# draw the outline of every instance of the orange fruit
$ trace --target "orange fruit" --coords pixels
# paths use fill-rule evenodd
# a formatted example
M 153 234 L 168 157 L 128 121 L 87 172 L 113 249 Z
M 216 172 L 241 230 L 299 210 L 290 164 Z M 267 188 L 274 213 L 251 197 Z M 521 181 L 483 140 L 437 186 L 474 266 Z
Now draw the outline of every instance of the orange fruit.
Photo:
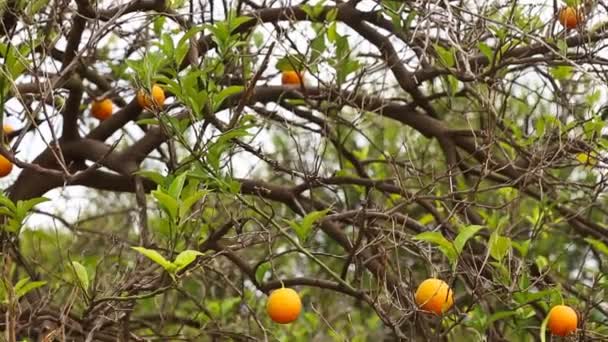
M 9 137 L 7 137 L 7 135 L 11 134 L 14 130 L 12 126 L 9 124 L 3 124 L 3 132 L 5 139 L 4 137 L 4 142 L 7 143 L 9 142 Z
M 141 107 L 149 110 L 161 108 L 164 104 L 165 98 L 165 94 L 162 88 L 157 85 L 153 85 L 150 95 L 145 89 L 140 89 L 137 94 L 137 102 Z
M 568 29 L 576 28 L 578 24 L 582 21 L 582 15 L 578 10 L 571 6 L 567 6 L 562 8 L 559 13 L 558 19 L 561 25 Z
M 417 304 L 421 309 L 432 312 L 438 315 L 442 314 L 451 308 L 453 304 L 453 292 L 449 287 L 447 283 L 439 279 L 434 278 L 430 278 L 423 281 L 418 287 L 415 293 L 415 300 Z
M 302 84 L 303 78 L 303 74 L 299 72 L 293 71 L 284 71 L 282 74 L 282 84 L 285 85 L 298 85 Z
M 101 121 L 105 120 L 111 116 L 113 111 L 113 104 L 111 100 L 107 98 L 103 99 L 104 100 L 96 101 L 96 100 L 92 102 L 91 111 L 92 116 Z
M 13 168 L 13 165 L 7 158 L 2 155 L 0 155 L 0 177 L 5 177 L 10 174 Z
M 3 130 L 5 135 L 8 134 L 12 133 L 14 131 L 13 127 L 9 124 L 5 124 L 7 123 L 3 124 Z
M 562 305 L 555 305 L 549 312 L 548 328 L 553 335 L 562 336 L 566 336 L 576 331 L 578 322 L 577 314 L 575 310 L 568 306 Z
M 298 293 L 292 289 L 288 288 L 282 288 L 274 291 L 269 296 L 267 304 L 267 313 L 274 322 L 282 324 L 290 323 L 297 319 L 302 309 L 302 304 Z

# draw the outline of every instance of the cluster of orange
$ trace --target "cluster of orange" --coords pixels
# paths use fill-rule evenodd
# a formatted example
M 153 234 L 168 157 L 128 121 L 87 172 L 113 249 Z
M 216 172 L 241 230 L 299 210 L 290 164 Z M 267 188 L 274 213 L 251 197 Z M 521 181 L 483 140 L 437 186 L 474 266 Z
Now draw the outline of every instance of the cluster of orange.
M 164 105 L 165 98 L 165 94 L 162 88 L 154 84 L 149 95 L 145 90 L 141 89 L 138 92 L 136 98 L 138 104 L 143 108 L 150 110 L 160 108 Z M 91 115 L 101 121 L 108 119 L 113 114 L 113 104 L 111 100 L 107 98 L 93 100 L 91 107 Z M 12 162 L 0 154 L 0 178 L 4 177 L 10 174 L 13 168 Z M 13 129 L 9 124 L 3 124 L 4 135 L 12 133 Z
M 454 302 L 453 296 L 453 292 L 447 283 L 439 279 L 433 278 L 429 278 L 422 282 L 419 286 L 415 294 L 415 300 L 418 306 L 423 310 L 431 312 L 437 315 L 441 315 L 451 308 Z M 566 336 L 576 331 L 578 323 L 578 318 L 576 312 L 570 307 L 563 305 L 555 305 L 549 312 L 547 325 L 552 334 L 559 336 Z
M 142 89 L 139 90 L 136 96 L 137 103 L 143 108 L 150 110 L 162 107 L 164 104 L 165 98 L 165 94 L 162 88 L 155 84 L 152 88 L 150 93 Z M 111 100 L 107 98 L 93 100 L 91 107 L 91 112 L 92 116 L 101 121 L 108 119 L 113 114 L 113 104 Z
M 452 307 L 454 303 L 453 292 L 447 283 L 442 280 L 434 278 L 430 278 L 423 281 L 418 287 L 414 295 L 416 304 L 423 310 L 438 315 L 442 315 Z M 293 289 L 287 288 L 282 288 L 272 292 L 268 298 L 267 307 L 267 312 L 270 318 L 275 322 L 282 324 L 290 323 L 297 319 L 302 309 L 302 304 L 299 295 Z M 549 312 L 547 325 L 552 334 L 559 336 L 566 336 L 576 331 L 578 323 L 577 314 L 572 308 L 564 305 L 556 305 Z

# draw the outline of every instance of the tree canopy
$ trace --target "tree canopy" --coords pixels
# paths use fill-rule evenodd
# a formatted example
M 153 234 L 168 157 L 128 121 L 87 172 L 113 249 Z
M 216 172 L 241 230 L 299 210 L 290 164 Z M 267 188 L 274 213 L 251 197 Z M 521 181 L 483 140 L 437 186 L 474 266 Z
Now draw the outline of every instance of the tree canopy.
M 0 135 L 0 168 L 10 173 L 0 181 L 2 264 L 0 294 L 1 329 L 6 341 L 395 341 L 546 341 L 552 338 L 547 314 L 554 305 L 567 305 L 578 313 L 578 329 L 567 338 L 587 341 L 608 339 L 607 269 L 608 229 L 605 119 L 608 11 L 605 1 L 394 1 L 138 0 L 98 1 L 0 0 L 0 105 L 4 130 Z M 295 288 L 303 303 L 301 316 L 287 326 L 273 322 L 265 310 L 269 293 L 281 287 Z M 431 314 L 416 302 L 415 289 L 427 278 L 443 279 L 454 292 L 454 304 L 445 313 Z

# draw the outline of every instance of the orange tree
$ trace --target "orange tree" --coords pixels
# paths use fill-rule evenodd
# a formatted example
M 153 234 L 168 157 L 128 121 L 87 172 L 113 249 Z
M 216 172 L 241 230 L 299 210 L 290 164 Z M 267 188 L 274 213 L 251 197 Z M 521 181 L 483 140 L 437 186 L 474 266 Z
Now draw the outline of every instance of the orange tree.
M 395 1 L 365 0 L 303 2 L 146 0 L 90 1 L 0 1 L 0 103 L 2 122 L 11 122 L 15 130 L 3 133 L 0 154 L 9 174 L 1 180 L 2 247 L 1 328 L 7 341 L 44 339 L 77 341 L 178 340 L 223 341 L 271 340 L 294 341 L 443 340 L 540 341 L 548 339 L 547 314 L 554 305 L 568 305 L 578 313 L 578 325 L 569 338 L 584 340 L 607 339 L 606 266 L 608 247 L 603 109 L 608 26 L 605 2 Z M 283 286 L 296 289 L 302 300 L 302 314 L 289 325 L 274 324 L 265 311 L 268 293 Z M 442 315 L 430 314 L 416 305 L 413 292 L 427 278 L 441 278 L 453 290 L 454 302 Z M 102 122 L 91 117 L 91 102 L 108 98 L 115 111 Z M 305 82 L 281 85 L 282 71 L 297 71 Z M 562 26 L 559 17 L 572 12 L 575 19 Z M 87 204 L 75 213 L 75 199 Z M 148 104 L 144 109 L 138 102 L 137 93 Z

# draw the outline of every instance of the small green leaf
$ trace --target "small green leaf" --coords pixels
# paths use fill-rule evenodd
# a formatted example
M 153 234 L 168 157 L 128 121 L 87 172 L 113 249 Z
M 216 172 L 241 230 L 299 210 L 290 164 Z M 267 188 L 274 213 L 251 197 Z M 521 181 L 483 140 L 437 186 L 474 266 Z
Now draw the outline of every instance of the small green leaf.
M 608 256 L 608 246 L 603 242 L 602 241 L 591 238 L 585 238 L 584 240 L 588 243 L 594 248 L 598 251 Z
M 168 191 L 168 195 L 175 199 L 179 199 L 186 180 L 187 175 L 187 171 L 178 176 L 174 179 L 169 187 Z
M 560 53 L 565 56 L 566 55 L 567 55 L 568 50 L 568 46 L 567 42 L 563 39 L 559 39 L 561 40 L 558 40 L 557 45 Z
M 244 90 L 244 86 L 230 86 L 221 90 L 219 94 L 217 94 L 214 98 L 214 112 L 218 110 L 226 99 L 227 98 L 233 95 L 240 93 Z
M 265 262 L 258 266 L 255 273 L 255 278 L 258 284 L 261 284 L 263 281 L 266 274 L 270 269 L 271 268 L 271 264 L 269 262 Z
M 320 211 L 313 211 L 309 213 L 298 223 L 291 221 L 289 222 L 291 226 L 297 234 L 299 240 L 303 243 L 308 237 L 310 233 L 315 222 L 325 217 L 330 210 L 331 209 L 327 209 Z
M 539 334 L 540 340 L 542 342 L 546 342 L 546 330 L 549 318 L 549 314 L 548 316 L 547 314 L 541 325 Z
M 189 40 L 196 34 L 204 30 L 204 26 L 195 26 L 188 30 L 180 39 L 177 44 L 175 56 L 175 60 L 178 65 L 182 63 L 190 47 Z
M 229 23 L 230 31 L 231 33 L 242 25 L 252 20 L 253 20 L 253 18 L 248 16 L 239 16 L 237 17 L 232 17 L 229 19 Z
M 31 209 L 38 204 L 48 201 L 50 200 L 47 198 L 42 197 L 38 197 L 23 201 L 18 201 L 17 204 L 17 215 L 22 218 L 24 218 Z
M 159 173 L 155 171 L 149 170 L 140 170 L 136 172 L 133 174 L 139 175 L 150 180 L 151 180 L 157 184 L 163 186 L 165 183 L 165 177 L 163 176 Z
M 437 245 L 439 249 L 449 260 L 453 265 L 457 259 L 457 255 L 456 250 L 453 244 L 448 240 L 439 232 L 423 232 L 413 237 L 414 240 L 425 241 Z
M 148 258 L 162 267 L 169 273 L 175 273 L 176 265 L 175 265 L 164 258 L 161 254 L 154 250 L 143 248 L 145 247 L 130 247 Z
M 305 60 L 299 55 L 287 55 L 278 60 L 275 67 L 280 71 L 301 71 L 305 70 Z
M 449 68 L 454 66 L 455 62 L 454 53 L 451 49 L 447 49 L 438 44 L 435 44 L 435 49 L 439 57 L 439 59 L 442 65 Z
M 16 206 L 8 197 L 1 195 L 0 196 L 0 206 L 4 206 L 8 208 L 11 212 L 15 213 L 17 211 L 17 207 Z
M 540 255 L 536 257 L 535 261 L 536 265 L 540 271 L 544 270 L 549 264 L 549 263 L 546 257 L 541 255 Z
M 202 198 L 207 195 L 208 191 L 197 191 L 197 192 L 189 196 L 185 199 L 184 199 L 179 208 L 179 215 L 180 219 L 184 219 L 188 214 L 192 206 L 198 201 Z
M 556 79 L 561 80 L 566 80 L 571 78 L 573 71 L 574 70 L 572 66 L 567 66 L 561 65 L 563 66 L 559 66 L 551 68 L 550 72 L 552 76 Z
M 517 312 L 515 311 L 501 311 L 499 312 L 493 313 L 489 318 L 487 324 L 489 325 L 496 321 L 501 320 L 505 318 L 517 315 Z
M 302 220 L 301 224 L 305 229 L 310 230 L 315 222 L 325 217 L 330 210 L 329 208 L 324 210 L 318 211 L 313 211 L 307 214 Z
M 76 276 L 79 282 L 80 287 L 81 287 L 86 294 L 87 291 L 89 286 L 89 282 L 88 273 L 86 269 L 83 265 L 76 261 L 71 261 L 72 270 Z
M 529 238 L 528 240 L 522 241 L 521 242 L 513 241 L 511 242 L 512 246 L 518 250 L 522 257 L 526 257 L 528 253 L 531 241 Z
M 461 253 L 467 241 L 471 238 L 480 230 L 485 227 L 478 225 L 469 225 L 462 228 L 454 240 L 454 246 L 458 254 Z
M 332 22 L 336 20 L 338 14 L 338 10 L 337 8 L 333 8 L 329 10 L 326 15 L 326 20 Z
M 489 62 L 488 64 L 492 64 L 494 53 L 494 52 L 490 46 L 483 42 L 479 42 L 481 43 L 478 43 L 478 47 L 482 54 L 487 58 Z
M 165 210 L 169 216 L 173 219 L 177 217 L 178 205 L 177 200 L 165 193 L 159 190 L 151 191 L 152 194 L 157 200 Z
M 136 121 L 135 123 L 138 125 L 159 125 L 159 120 L 155 118 L 144 118 L 146 119 L 141 119 Z
M 495 260 L 500 261 L 504 258 L 509 251 L 511 247 L 511 239 L 507 237 L 501 236 L 496 232 L 493 232 L 490 238 L 489 244 L 489 248 L 490 254 Z
M 14 289 L 15 295 L 17 299 L 25 295 L 32 290 L 43 286 L 48 282 L 44 281 L 35 281 L 31 282 L 29 277 L 26 277 L 22 279 L 14 286 Z
M 27 15 L 31 17 L 38 13 L 39 11 L 47 5 L 48 1 L 49 0 L 35 0 L 31 2 L 29 2 L 28 6 Z
M 204 254 L 200 252 L 195 250 L 188 250 L 181 252 L 176 258 L 173 263 L 176 267 L 175 272 L 178 272 L 186 267 L 194 261 L 198 256 L 202 255 Z

